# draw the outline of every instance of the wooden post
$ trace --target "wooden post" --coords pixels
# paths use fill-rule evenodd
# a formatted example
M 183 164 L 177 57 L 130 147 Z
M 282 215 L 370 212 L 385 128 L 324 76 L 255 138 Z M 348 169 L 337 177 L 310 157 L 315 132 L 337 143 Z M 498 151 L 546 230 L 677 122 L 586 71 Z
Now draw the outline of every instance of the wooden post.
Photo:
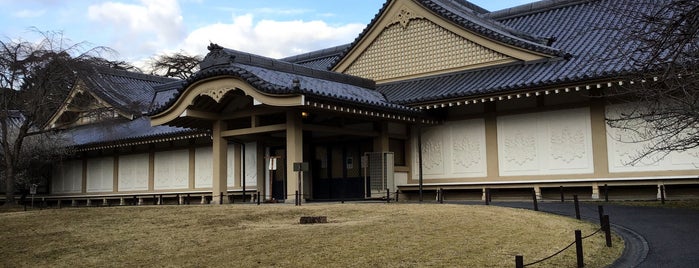
M 660 190 L 661 204 L 665 204 L 665 189 L 664 185 L 660 185 Z
M 535 211 L 539 211 L 538 206 L 538 204 L 536 194 L 536 190 L 534 189 L 532 189 L 532 193 L 533 205 Z
M 439 200 L 440 204 L 443 204 L 444 200 L 444 189 L 442 188 L 440 188 L 439 193 Z
M 611 232 L 610 224 L 608 215 L 603 215 L 603 226 L 605 233 L 606 246 L 608 247 L 612 247 Z
M 524 266 L 523 256 L 521 255 L 517 255 L 515 260 L 516 264 L 516 268 L 523 268 Z
M 487 188 L 485 190 L 485 205 L 489 205 L 490 203 L 490 190 L 491 189 Z
M 563 186 L 560 186 L 560 201 L 563 203 L 565 201 L 564 197 L 564 193 Z
M 581 219 L 579 205 L 578 196 L 576 195 L 574 195 L 574 201 L 575 211 L 576 219 L 580 220 Z
M 575 230 L 575 241 L 576 247 L 577 263 L 577 267 L 580 268 L 584 267 L 583 248 L 581 231 L 579 230 Z

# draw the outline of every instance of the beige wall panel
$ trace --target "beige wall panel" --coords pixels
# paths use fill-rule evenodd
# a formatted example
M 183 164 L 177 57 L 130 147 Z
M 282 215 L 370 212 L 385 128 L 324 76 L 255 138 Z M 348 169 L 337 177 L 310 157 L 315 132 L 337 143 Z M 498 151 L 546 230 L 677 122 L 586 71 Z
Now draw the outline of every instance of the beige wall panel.
M 594 172 L 589 108 L 580 108 L 547 112 L 531 113 L 497 117 L 497 128 L 498 138 L 499 172 L 501 176 L 547 175 L 564 174 L 590 174 Z
M 211 188 L 213 179 L 213 164 L 212 159 L 213 153 L 211 147 L 199 147 L 195 149 L 195 188 Z
M 65 193 L 80 193 L 82 185 L 82 160 L 74 160 L 70 161 L 64 161 L 61 165 L 54 167 L 52 186 L 52 193 L 56 193 L 60 194 Z
M 119 156 L 118 175 L 118 187 L 119 191 L 130 191 L 147 190 L 148 186 L 149 154 L 136 154 L 134 155 L 123 155 Z
M 636 132 L 643 133 L 645 128 L 642 124 L 636 125 L 637 121 L 632 121 L 628 126 L 634 126 L 635 130 L 618 128 L 607 126 L 607 139 L 609 166 L 610 173 L 629 172 L 652 171 L 699 170 L 699 147 L 682 152 L 674 152 L 666 155 L 663 153 L 653 153 L 640 159 L 639 161 L 635 161 L 642 153 L 646 152 L 649 144 L 655 141 L 647 141 Z M 611 105 L 606 108 L 606 118 L 618 118 L 621 113 L 628 112 L 635 108 L 629 104 L 619 104 L 617 105 Z
M 154 190 L 175 189 L 187 189 L 189 180 L 188 178 L 189 174 L 189 150 L 183 150 L 156 152 L 154 162 Z
M 406 185 L 408 182 L 408 173 L 406 172 L 396 172 L 395 171 L 394 176 L 395 185 Z
M 86 188 L 87 192 L 109 192 L 113 191 L 114 167 L 114 159 L 111 157 L 101 157 L 103 158 L 88 159 L 87 166 L 87 179 Z
M 254 141 L 250 143 L 245 143 L 245 148 L 244 152 L 245 156 L 245 177 L 246 187 L 251 186 L 257 186 L 257 158 L 258 160 L 257 151 L 257 145 Z
M 485 125 L 483 119 L 471 119 L 473 120 L 452 121 L 448 122 L 444 125 L 423 129 L 422 138 L 423 168 L 423 173 L 424 179 L 436 179 L 462 177 L 483 177 L 487 176 L 486 152 L 485 139 Z M 412 153 L 414 163 L 417 167 L 417 152 Z M 417 178 L 418 174 L 416 172 L 413 177 Z M 416 139 L 412 142 L 416 145 Z M 413 147 L 417 150 L 417 146 Z

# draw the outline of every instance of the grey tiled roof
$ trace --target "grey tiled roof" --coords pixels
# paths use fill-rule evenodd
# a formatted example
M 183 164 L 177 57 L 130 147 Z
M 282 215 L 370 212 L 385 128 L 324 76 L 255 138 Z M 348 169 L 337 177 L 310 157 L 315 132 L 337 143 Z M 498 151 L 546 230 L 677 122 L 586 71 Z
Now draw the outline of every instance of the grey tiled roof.
M 163 111 L 171 105 L 187 86 L 201 79 L 223 75 L 230 75 L 241 78 L 260 91 L 269 94 L 303 94 L 307 100 L 312 99 L 341 102 L 346 105 L 351 105 L 374 109 L 378 109 L 395 112 L 411 114 L 420 114 L 418 110 L 389 102 L 383 95 L 374 90 L 375 84 L 372 80 L 333 72 L 315 69 L 292 63 L 228 49 L 213 49 L 202 63 L 202 69 L 194 75 L 179 89 L 177 94 L 166 104 L 156 108 L 149 113 L 153 115 Z M 294 80 L 298 80 L 298 86 L 294 86 Z
M 166 126 L 150 126 L 150 120 L 146 117 L 140 117 L 133 120 L 119 119 L 112 121 L 79 126 L 62 131 L 61 133 L 67 141 L 69 146 L 85 147 L 108 144 L 115 144 L 137 140 L 152 139 L 162 137 L 181 136 L 186 134 L 203 133 L 202 131 L 185 128 Z
M 172 82 L 160 85 L 153 87 L 155 92 L 150 105 L 148 111 L 153 110 L 159 108 L 175 97 L 176 94 L 178 94 L 178 90 L 187 82 L 183 80 L 178 80 Z
M 378 85 L 376 89 L 385 94 L 390 101 L 406 105 L 428 102 L 435 102 L 445 99 L 499 94 L 525 90 L 540 87 L 571 84 L 617 77 L 634 71 L 630 64 L 617 54 L 616 40 L 623 38 L 624 32 L 610 30 L 624 21 L 617 12 L 610 11 L 607 6 L 615 0 L 587 1 L 563 1 L 557 0 L 538 3 L 496 12 L 489 16 L 510 28 L 538 35 L 555 37 L 552 47 L 570 53 L 569 57 L 553 59 L 532 64 L 513 64 L 466 71 L 407 81 Z
M 148 110 L 154 95 L 154 91 L 153 87 L 166 83 L 177 81 L 177 79 L 168 78 L 102 67 L 95 67 L 85 76 L 84 80 L 89 90 L 114 107 L 122 111 L 138 115 Z
M 345 44 L 338 46 L 324 49 L 307 53 L 280 59 L 280 60 L 289 62 L 305 66 L 311 68 L 321 70 L 329 70 L 333 62 L 337 60 L 342 54 L 351 44 Z
M 166 92 L 171 88 L 182 84 L 181 80 L 150 75 L 101 67 L 96 67 L 87 70 L 87 74 L 83 76 L 83 80 L 86 84 L 88 90 L 114 107 L 124 112 L 131 113 L 135 119 L 131 120 L 120 118 L 103 122 L 78 126 L 61 131 L 70 146 L 82 147 L 99 144 L 126 142 L 134 140 L 155 138 L 163 136 L 171 136 L 198 132 L 190 129 L 162 126 L 151 127 L 148 117 L 142 117 L 141 114 L 147 111 L 150 106 L 162 104 L 165 100 L 164 94 L 156 98 L 155 92 Z

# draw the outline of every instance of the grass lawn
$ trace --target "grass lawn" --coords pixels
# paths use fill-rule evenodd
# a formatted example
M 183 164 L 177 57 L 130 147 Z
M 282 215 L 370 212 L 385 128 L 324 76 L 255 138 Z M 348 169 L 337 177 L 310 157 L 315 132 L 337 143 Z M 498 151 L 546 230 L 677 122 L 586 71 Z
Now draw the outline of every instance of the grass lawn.
M 526 263 L 546 257 L 574 241 L 574 230 L 581 229 L 584 237 L 598 229 L 596 225 L 560 216 L 526 210 L 485 206 L 419 204 L 311 204 L 298 207 L 283 205 L 164 206 L 77 208 L 1 213 L 0 267 L 146 267 L 150 266 L 291 267 L 514 267 L 515 255 L 522 254 Z M 586 267 L 603 267 L 613 262 L 623 251 L 623 241 L 615 235 L 612 249 L 605 247 L 603 231 L 583 241 Z M 575 246 L 561 254 L 535 267 L 576 267 Z M 300 216 L 328 216 L 328 224 L 303 225 L 298 223 Z

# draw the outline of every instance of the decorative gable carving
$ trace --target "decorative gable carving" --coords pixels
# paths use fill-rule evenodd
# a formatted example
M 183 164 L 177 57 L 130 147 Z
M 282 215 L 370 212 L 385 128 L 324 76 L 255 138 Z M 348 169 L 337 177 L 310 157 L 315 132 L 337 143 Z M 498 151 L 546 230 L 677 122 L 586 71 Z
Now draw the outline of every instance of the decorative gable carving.
M 396 17 L 396 22 L 385 28 L 373 42 L 347 69 L 345 73 L 375 80 L 377 82 L 430 74 L 442 71 L 472 68 L 509 62 L 515 60 L 508 56 L 487 48 L 464 38 L 426 19 L 418 18 L 410 10 L 404 9 Z
M 404 6 L 401 9 L 394 17 L 392 24 L 395 23 L 399 23 L 404 27 L 402 28 L 407 28 L 410 21 L 411 20 L 419 18 L 424 18 L 424 16 L 421 16 L 417 14 L 410 9 Z

